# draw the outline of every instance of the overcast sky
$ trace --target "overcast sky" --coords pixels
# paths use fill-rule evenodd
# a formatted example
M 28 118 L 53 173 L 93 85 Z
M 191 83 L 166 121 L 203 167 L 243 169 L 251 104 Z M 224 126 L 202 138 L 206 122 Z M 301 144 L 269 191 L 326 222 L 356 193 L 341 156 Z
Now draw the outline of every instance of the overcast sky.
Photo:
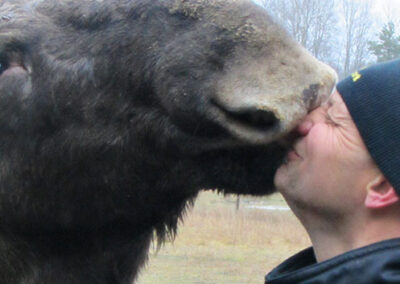
M 374 6 L 373 13 L 375 13 L 377 17 L 379 17 L 381 21 L 386 22 L 389 20 L 391 20 L 399 24 L 400 20 L 400 0 L 375 0 Z

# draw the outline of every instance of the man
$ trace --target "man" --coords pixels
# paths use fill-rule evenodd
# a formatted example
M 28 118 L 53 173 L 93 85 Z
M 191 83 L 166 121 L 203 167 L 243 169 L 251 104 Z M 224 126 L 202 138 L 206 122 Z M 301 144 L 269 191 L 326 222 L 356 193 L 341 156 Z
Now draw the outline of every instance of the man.
M 285 261 L 266 276 L 266 283 L 400 283 L 400 83 L 400 60 L 379 64 L 355 73 L 338 84 L 337 90 L 326 103 L 309 114 L 297 130 L 300 137 L 294 145 L 293 150 L 288 153 L 287 160 L 278 170 L 275 177 L 275 184 L 286 200 L 309 234 L 313 247 L 303 251 Z

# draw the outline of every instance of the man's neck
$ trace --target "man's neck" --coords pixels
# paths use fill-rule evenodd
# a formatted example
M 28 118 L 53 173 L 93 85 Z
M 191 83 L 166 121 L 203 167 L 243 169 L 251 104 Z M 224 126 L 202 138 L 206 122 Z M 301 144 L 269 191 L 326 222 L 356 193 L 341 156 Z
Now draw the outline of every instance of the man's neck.
M 314 250 L 315 256 L 318 263 L 352 250 L 385 240 L 400 237 L 400 220 L 395 218 L 381 218 L 381 216 L 376 216 L 367 219 L 363 218 L 348 218 L 344 220 L 339 219 L 334 221 L 330 220 L 315 220 L 303 223 L 310 237 Z M 349 219 L 354 221 L 349 223 Z

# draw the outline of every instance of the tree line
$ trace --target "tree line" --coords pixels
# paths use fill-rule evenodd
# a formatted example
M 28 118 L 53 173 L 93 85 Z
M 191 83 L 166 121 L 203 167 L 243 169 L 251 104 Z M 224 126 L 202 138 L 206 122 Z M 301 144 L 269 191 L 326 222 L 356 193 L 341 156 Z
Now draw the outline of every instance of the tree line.
M 268 10 L 271 16 L 279 23 L 299 42 L 315 56 L 335 68 L 341 79 L 354 71 L 380 61 L 400 58 L 400 37 L 396 32 L 397 25 L 394 18 L 387 17 L 387 22 L 377 27 L 376 15 L 372 14 L 374 0 L 254 0 Z M 390 12 L 390 6 L 386 7 Z

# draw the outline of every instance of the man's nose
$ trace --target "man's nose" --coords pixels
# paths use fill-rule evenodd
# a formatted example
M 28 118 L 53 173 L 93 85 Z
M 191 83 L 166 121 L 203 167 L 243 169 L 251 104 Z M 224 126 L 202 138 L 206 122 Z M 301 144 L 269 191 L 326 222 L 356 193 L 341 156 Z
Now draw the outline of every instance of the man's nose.
M 324 103 L 323 105 L 317 108 L 310 112 L 298 126 L 296 129 L 297 134 L 301 137 L 305 136 L 309 133 L 313 126 L 315 124 L 319 122 L 322 116 L 323 115 L 321 115 L 325 107 Z
M 315 114 L 315 110 L 314 110 L 306 116 L 302 122 L 292 131 L 281 141 L 284 145 L 288 144 L 289 145 L 293 143 L 295 141 L 304 137 L 309 133 L 314 124 L 311 115 Z
M 299 136 L 306 136 L 309 132 L 311 129 L 313 125 L 313 123 L 307 116 L 302 123 L 298 126 L 296 130 Z

